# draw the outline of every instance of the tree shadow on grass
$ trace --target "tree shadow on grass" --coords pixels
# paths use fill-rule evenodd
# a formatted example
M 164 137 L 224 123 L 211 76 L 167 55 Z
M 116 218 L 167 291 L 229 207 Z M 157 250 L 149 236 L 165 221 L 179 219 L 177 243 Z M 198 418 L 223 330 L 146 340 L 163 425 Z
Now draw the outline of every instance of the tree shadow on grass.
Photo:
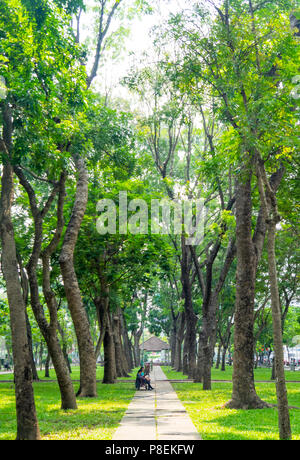
M 58 387 L 56 383 L 35 383 L 34 388 L 37 413 L 42 438 L 51 439 L 111 439 L 113 433 L 118 426 L 135 392 L 132 384 L 121 384 L 109 385 L 97 384 L 98 397 L 89 399 L 81 398 L 77 398 L 78 410 L 64 411 L 60 409 L 60 395 Z M 14 387 L 9 384 L 2 384 L 0 388 L 0 439 L 14 439 L 16 431 L 16 421 Z
M 278 439 L 278 423 L 277 408 L 250 410 L 231 410 L 223 407 L 226 402 L 230 399 L 232 390 L 232 385 L 227 383 L 214 383 L 212 391 L 203 391 L 201 384 L 186 383 L 188 384 L 175 384 L 174 387 L 204 439 L 210 440 L 231 439 L 239 440 L 248 439 Z M 277 401 L 274 383 L 256 384 L 258 395 L 264 400 L 270 404 L 276 404 Z M 287 383 L 289 405 L 300 406 L 300 384 L 295 384 Z M 290 414 L 293 434 L 298 440 L 300 436 L 300 410 L 290 410 Z

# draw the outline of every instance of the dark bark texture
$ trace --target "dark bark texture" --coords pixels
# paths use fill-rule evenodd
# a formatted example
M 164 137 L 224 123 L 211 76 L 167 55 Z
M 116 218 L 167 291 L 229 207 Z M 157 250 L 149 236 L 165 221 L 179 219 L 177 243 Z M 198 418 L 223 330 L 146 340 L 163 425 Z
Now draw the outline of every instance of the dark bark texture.
M 254 297 L 255 292 L 256 270 L 257 261 L 251 233 L 252 204 L 251 195 L 251 175 L 245 174 L 246 177 L 240 179 L 237 185 L 236 194 L 236 236 L 237 258 L 236 287 L 235 322 L 233 367 L 233 386 L 232 399 L 227 403 L 227 407 L 240 409 L 261 408 L 268 406 L 258 396 L 255 389 L 253 368 L 254 366 L 253 343 Z
M 74 266 L 74 253 L 79 231 L 86 209 L 88 194 L 88 179 L 85 161 L 80 158 L 75 158 L 75 164 L 78 175 L 75 200 L 70 220 L 67 227 L 59 260 L 63 279 L 64 287 L 69 309 L 72 317 L 76 334 L 78 346 L 80 362 L 80 392 L 77 396 L 86 397 L 94 397 L 97 395 L 96 382 L 96 359 L 94 351 L 94 347 L 91 335 L 89 323 L 83 303 L 79 286 Z
M 16 401 L 17 427 L 17 440 L 36 440 L 40 439 L 40 435 L 36 413 L 32 380 L 30 353 L 28 342 L 24 300 L 19 276 L 13 227 L 11 215 L 11 209 L 13 201 L 14 186 L 13 185 L 13 170 L 11 165 L 7 162 L 3 167 L 1 198 L 0 209 L 0 221 L 2 252 L 2 268 L 5 281 L 10 312 L 10 317 L 14 366 L 14 377 Z

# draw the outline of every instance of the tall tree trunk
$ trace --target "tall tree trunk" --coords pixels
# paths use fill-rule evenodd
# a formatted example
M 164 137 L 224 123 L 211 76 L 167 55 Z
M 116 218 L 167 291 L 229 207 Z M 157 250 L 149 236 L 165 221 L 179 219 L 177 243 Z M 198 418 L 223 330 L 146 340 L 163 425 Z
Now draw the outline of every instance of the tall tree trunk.
M 212 289 L 213 271 L 213 265 L 220 248 L 220 241 L 216 242 L 211 252 L 206 265 L 206 278 L 202 310 L 202 325 L 199 340 L 199 346 L 201 350 L 201 355 L 198 364 L 201 368 L 197 373 L 197 382 L 202 378 L 203 382 L 203 390 L 211 390 L 211 372 L 217 332 L 217 312 L 219 295 L 226 279 L 227 275 L 235 256 L 236 250 L 235 241 L 231 240 L 227 248 L 225 260 L 220 272 L 219 277 L 214 289 Z
M 78 175 L 75 200 L 70 220 L 65 235 L 64 240 L 59 259 L 66 297 L 73 322 L 77 339 L 80 362 L 80 392 L 77 396 L 86 397 L 93 397 L 97 396 L 96 380 L 96 361 L 89 323 L 82 299 L 74 266 L 74 253 L 79 231 L 86 209 L 88 194 L 88 177 L 84 159 L 79 158 L 74 159 Z
M 43 341 L 40 342 L 39 353 L 39 363 L 40 371 L 42 371 L 43 367 L 43 356 L 44 350 Z
M 175 354 L 176 340 L 176 334 L 177 334 L 176 330 L 177 329 L 172 326 L 169 339 L 171 355 L 171 363 L 170 361 L 171 367 L 174 367 Z
M 176 338 L 175 358 L 174 359 L 174 369 L 179 372 L 183 371 L 182 370 L 182 345 L 184 337 L 185 323 L 185 316 L 184 312 L 180 312 L 178 320 L 179 323 Z
M 45 363 L 45 378 L 50 378 L 50 364 L 51 360 L 49 352 L 48 351 Z
M 68 369 L 70 375 L 72 373 L 72 371 L 68 354 L 67 343 L 66 334 L 59 322 L 57 322 L 58 331 L 59 331 L 61 337 L 62 343 L 62 350 Z
M 211 390 L 211 371 L 213 362 L 213 358 L 215 343 L 215 334 L 211 331 L 209 331 L 210 333 L 208 340 L 207 340 L 204 348 L 203 349 L 204 356 L 203 377 L 203 390 Z
M 188 375 L 189 368 L 188 361 L 188 348 L 187 331 L 187 327 L 185 330 L 183 348 L 182 367 L 182 371 L 184 375 Z
M 198 367 L 195 382 L 203 382 L 203 390 L 211 390 L 211 369 L 212 367 L 214 350 L 216 338 L 216 318 L 217 298 L 213 297 L 210 302 L 209 308 L 205 311 L 203 315 L 201 332 L 199 336 L 199 342 Z
M 121 308 L 120 312 L 121 330 L 121 331 L 123 339 L 124 349 L 124 353 L 125 353 L 128 364 L 128 372 L 130 372 L 133 368 L 134 367 L 132 353 L 132 347 L 129 339 L 127 327 L 126 320 L 124 316 L 124 312 Z
M 49 244 L 44 250 L 41 255 L 43 264 L 43 291 L 49 312 L 50 316 L 50 322 L 48 327 L 47 342 L 48 347 L 56 373 L 59 386 L 62 397 L 62 409 L 77 409 L 76 397 L 70 375 L 70 367 L 66 351 L 61 349 L 57 334 L 59 329 L 63 340 L 63 347 L 65 347 L 64 334 L 59 324 L 57 315 L 58 307 L 55 294 L 51 288 L 50 269 L 50 262 L 51 256 L 57 248 L 60 241 L 64 223 L 63 214 L 65 191 L 65 177 L 64 173 L 61 177 L 59 191 L 57 211 L 57 224 L 55 233 Z
M 275 359 L 273 359 L 271 374 L 271 378 L 269 378 L 273 381 L 275 381 L 276 377 L 275 363 Z
M 66 360 L 62 351 L 56 334 L 50 334 L 47 340 L 48 349 L 55 371 L 61 395 L 61 408 L 65 410 L 68 409 L 77 409 L 77 405 L 76 398 L 72 382 L 70 376 L 68 366 Z
M 57 305 L 55 295 L 51 288 L 50 277 L 50 257 L 56 248 L 59 242 L 63 227 L 63 208 L 65 193 L 65 182 L 66 176 L 62 174 L 60 180 L 54 187 L 49 197 L 45 206 L 40 210 L 37 204 L 36 196 L 33 189 L 20 168 L 15 165 L 15 170 L 19 178 L 21 184 L 27 192 L 34 221 L 34 243 L 30 259 L 26 268 L 27 270 L 30 289 L 30 298 L 31 304 L 36 320 L 46 342 L 56 374 L 61 395 L 61 405 L 62 409 L 77 409 L 77 404 L 72 382 L 69 373 L 62 350 L 61 350 L 57 334 L 58 325 L 57 314 Z M 54 236 L 41 255 L 41 249 L 43 238 L 43 220 L 59 190 L 57 213 L 57 227 Z M 40 302 L 39 286 L 37 275 L 37 266 L 40 256 L 42 256 L 43 264 L 43 274 L 42 279 L 43 287 L 43 291 L 49 312 L 50 322 L 46 319 L 43 308 Z
M 194 312 L 193 308 L 191 287 L 190 272 L 190 261 L 188 256 L 190 253 L 188 250 L 188 246 L 186 246 L 186 241 L 184 236 L 182 236 L 181 241 L 182 258 L 181 261 L 181 274 L 182 292 L 184 300 L 185 316 L 186 325 L 185 344 L 187 355 L 187 369 L 183 369 L 187 372 L 189 378 L 194 378 L 196 371 L 196 330 L 197 318 Z
M 114 339 L 111 321 L 110 314 L 111 313 L 107 312 L 107 316 L 106 327 L 103 344 L 104 346 L 104 371 L 103 384 L 111 384 L 115 383 L 116 377 L 116 369 L 115 352 L 115 348 Z
M 28 341 L 25 312 L 25 306 L 19 277 L 13 226 L 11 215 L 11 210 L 14 196 L 13 169 L 9 163 L 5 162 L 3 166 L 0 211 L 0 221 L 2 252 L 2 265 L 3 273 L 6 284 L 7 295 L 10 313 L 10 317 L 14 366 L 14 376 L 16 400 L 17 426 L 17 440 L 36 440 L 40 439 L 40 435 L 36 412 L 32 382 L 31 364 Z M 1 148 L 2 152 L 5 156 L 10 154 L 12 129 L 12 119 L 8 109 L 4 109 L 3 114 L 4 125 L 3 132 L 3 138 Z
M 29 349 L 31 363 L 32 373 L 32 377 L 34 381 L 39 381 L 38 373 L 37 372 L 36 363 L 34 357 L 32 339 L 32 334 L 30 322 L 28 316 L 27 309 L 28 303 L 29 289 L 29 285 L 25 270 L 23 266 L 21 258 L 19 254 L 17 254 L 17 258 L 19 266 L 21 279 L 21 284 L 23 293 L 23 297 L 25 306 L 25 312 L 26 322 L 27 334 Z
M 48 351 L 52 361 L 56 374 L 61 395 L 61 409 L 77 409 L 76 399 L 67 364 L 58 339 L 57 332 L 57 321 L 56 306 L 52 305 L 50 312 L 50 325 L 47 321 L 43 313 L 43 309 L 39 300 L 39 290 L 36 275 L 36 268 L 32 267 L 28 267 L 29 282 L 31 289 L 31 303 L 36 319 L 47 345 Z M 44 290 L 45 298 L 48 306 L 54 301 L 53 292 Z
M 205 339 L 202 344 L 203 350 L 203 390 L 211 390 L 211 370 L 213 361 L 213 357 L 216 339 L 216 334 L 217 324 L 216 313 L 218 302 L 218 293 L 214 293 L 210 300 L 209 307 L 203 317 L 203 328 L 206 332 Z
M 258 175 L 258 180 L 260 196 L 263 208 L 265 213 L 268 226 L 267 238 L 268 267 L 271 298 L 272 312 L 273 334 L 275 361 L 276 383 L 276 389 L 278 408 L 278 420 L 280 439 L 283 440 L 291 439 L 291 429 L 284 369 L 284 359 L 282 333 L 282 318 L 281 309 L 278 286 L 275 248 L 276 232 L 276 226 L 280 219 L 277 208 L 276 193 L 269 183 L 265 171 L 263 162 L 259 160 L 257 169 Z
M 174 368 L 176 349 L 177 336 L 179 323 L 180 320 L 179 315 L 175 315 L 174 312 L 172 305 L 171 304 L 172 322 L 170 336 L 170 342 L 169 340 L 170 345 L 171 355 L 171 367 Z
M 232 408 L 241 409 L 262 408 L 268 406 L 258 396 L 255 389 L 253 368 L 254 366 L 253 345 L 254 341 L 253 332 L 254 308 L 254 301 L 256 274 L 256 262 L 255 251 L 251 235 L 252 225 L 251 175 L 248 171 L 244 171 L 244 177 L 240 177 L 237 184 L 236 195 L 236 237 L 237 259 L 236 284 L 235 321 L 233 367 L 233 384 L 232 399 L 227 403 L 227 407 Z
M 121 328 L 119 334 L 120 338 L 121 354 L 124 371 L 124 377 L 129 377 L 129 373 L 131 370 L 128 363 L 127 356 L 125 352 L 125 349 L 122 338 L 122 333 Z
M 268 406 L 257 395 L 255 390 L 253 366 L 254 362 L 253 350 L 254 342 L 253 328 L 254 312 L 254 296 L 257 266 L 262 254 L 267 227 L 265 216 L 262 206 L 259 212 L 253 237 L 251 238 L 252 227 L 251 223 L 252 215 L 251 184 L 251 178 L 252 174 L 248 166 L 244 166 L 236 183 L 236 234 L 237 262 L 235 316 L 234 326 L 235 328 L 234 340 L 233 375 L 233 386 L 232 399 L 227 404 L 228 407 L 237 408 L 259 408 Z M 280 167 L 270 178 L 270 184 L 275 192 L 278 188 L 284 175 Z
M 134 353 L 135 367 L 139 367 L 141 363 L 141 355 L 139 345 L 140 340 L 142 333 L 142 328 L 137 331 L 135 331 L 133 332 L 134 342 Z
M 226 354 L 227 350 L 226 347 L 223 347 L 222 354 L 222 358 L 221 371 L 225 371 L 226 369 Z
M 195 383 L 199 383 L 203 382 L 204 361 L 203 342 L 204 344 L 203 330 L 202 326 L 199 335 L 198 347 L 197 366 L 196 373 L 194 381 Z
M 113 314 L 113 317 L 112 322 L 114 341 L 115 349 L 115 353 L 116 371 L 117 377 L 129 377 L 127 373 L 127 369 L 128 367 L 127 363 L 124 363 L 122 348 L 120 332 L 120 318 L 118 313 L 117 312 Z
M 96 308 L 98 324 L 100 333 L 95 352 L 96 360 L 100 352 L 103 343 L 106 329 L 106 324 L 108 316 L 109 308 L 109 287 L 105 278 L 101 273 L 99 277 L 100 281 L 101 287 L 100 295 L 94 299 L 94 303 Z
M 25 308 L 26 325 L 27 331 L 27 336 L 29 349 L 31 365 L 32 373 L 32 377 L 34 381 L 39 381 L 38 372 L 37 373 L 36 363 L 34 359 L 32 341 L 32 337 L 31 326 L 28 318 L 27 309 Z

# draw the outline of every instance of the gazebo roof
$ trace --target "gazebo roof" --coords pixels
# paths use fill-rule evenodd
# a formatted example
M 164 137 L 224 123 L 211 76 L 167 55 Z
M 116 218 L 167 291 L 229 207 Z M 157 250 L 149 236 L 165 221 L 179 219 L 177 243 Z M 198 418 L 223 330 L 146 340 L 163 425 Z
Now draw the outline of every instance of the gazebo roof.
M 170 345 L 157 337 L 153 336 L 151 337 L 143 343 L 139 345 L 140 350 L 141 349 L 143 349 L 146 351 L 158 352 L 159 351 L 166 350 L 170 349 Z

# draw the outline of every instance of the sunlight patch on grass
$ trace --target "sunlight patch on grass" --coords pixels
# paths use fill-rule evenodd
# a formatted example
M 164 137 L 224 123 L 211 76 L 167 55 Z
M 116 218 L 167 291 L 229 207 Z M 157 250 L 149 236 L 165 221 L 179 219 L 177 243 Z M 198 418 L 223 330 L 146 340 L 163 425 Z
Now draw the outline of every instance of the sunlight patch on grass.
M 135 392 L 134 384 L 130 383 L 122 383 L 111 385 L 97 384 L 98 398 L 77 398 L 78 409 L 65 411 L 61 410 L 61 406 L 59 390 L 56 383 L 46 383 L 34 383 L 34 389 L 37 413 L 42 439 L 48 440 L 89 439 L 110 440 L 118 426 Z M 16 430 L 14 386 L 10 384 L 0 384 L 0 440 L 11 439 L 15 439 Z
M 226 366 L 225 372 L 218 369 L 212 368 L 212 380 L 232 380 L 232 376 L 233 368 L 230 366 Z M 260 380 L 265 381 L 276 382 L 270 380 L 271 378 L 271 368 L 259 368 L 254 370 L 255 381 L 259 381 Z M 183 375 L 182 372 L 177 372 L 173 370 L 170 366 L 163 366 L 162 368 L 166 375 L 169 379 L 184 380 L 188 378 L 187 375 Z M 300 381 L 300 371 L 291 371 L 285 370 L 285 376 L 287 381 Z
M 220 382 L 222 383 L 214 383 L 212 391 L 202 391 L 202 384 L 188 383 L 172 383 L 173 386 L 199 432 L 204 440 L 274 440 L 279 439 L 278 433 L 277 408 L 253 410 L 234 410 L 223 408 L 224 404 L 231 398 L 232 384 L 230 383 Z M 272 383 L 256 384 L 257 392 L 261 398 L 269 403 L 276 404 L 276 396 L 275 387 Z M 300 384 L 287 384 L 288 390 L 289 404 L 300 406 Z M 290 410 L 291 421 L 293 434 L 293 439 L 300 440 L 300 410 Z

